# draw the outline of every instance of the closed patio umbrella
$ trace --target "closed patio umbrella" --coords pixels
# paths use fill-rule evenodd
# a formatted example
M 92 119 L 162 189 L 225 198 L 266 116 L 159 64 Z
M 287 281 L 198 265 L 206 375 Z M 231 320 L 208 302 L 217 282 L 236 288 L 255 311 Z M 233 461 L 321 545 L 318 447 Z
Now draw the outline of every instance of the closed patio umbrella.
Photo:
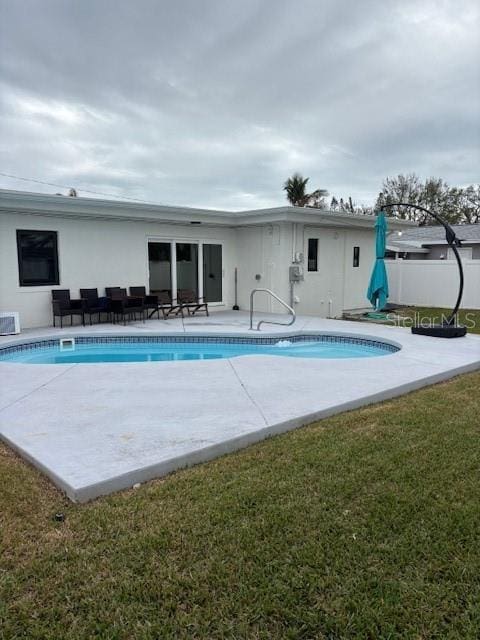
M 385 255 L 387 224 L 384 212 L 379 212 L 375 225 L 376 233 L 376 258 L 371 277 L 367 293 L 367 297 L 376 311 L 381 311 L 386 304 L 389 294 L 388 285 L 388 281 L 384 259 Z

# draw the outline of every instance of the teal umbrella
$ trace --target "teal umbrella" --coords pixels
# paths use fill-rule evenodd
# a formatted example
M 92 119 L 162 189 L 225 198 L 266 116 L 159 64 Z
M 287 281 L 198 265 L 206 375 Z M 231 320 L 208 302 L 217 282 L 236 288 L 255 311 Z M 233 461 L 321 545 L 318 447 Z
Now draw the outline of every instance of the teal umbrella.
M 370 301 L 375 310 L 380 311 L 386 305 L 389 294 L 388 281 L 384 259 L 385 255 L 387 224 L 384 212 L 379 212 L 375 223 L 376 235 L 376 258 L 371 277 L 367 293 L 367 297 Z

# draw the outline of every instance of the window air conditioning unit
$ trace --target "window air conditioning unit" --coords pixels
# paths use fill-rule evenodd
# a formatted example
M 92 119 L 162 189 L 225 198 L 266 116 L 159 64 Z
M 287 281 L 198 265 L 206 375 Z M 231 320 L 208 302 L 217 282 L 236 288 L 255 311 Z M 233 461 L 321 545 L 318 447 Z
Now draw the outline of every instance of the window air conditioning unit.
M 16 334 L 20 334 L 20 329 L 19 314 L 16 312 L 2 312 L 0 315 L 0 336 L 7 335 Z

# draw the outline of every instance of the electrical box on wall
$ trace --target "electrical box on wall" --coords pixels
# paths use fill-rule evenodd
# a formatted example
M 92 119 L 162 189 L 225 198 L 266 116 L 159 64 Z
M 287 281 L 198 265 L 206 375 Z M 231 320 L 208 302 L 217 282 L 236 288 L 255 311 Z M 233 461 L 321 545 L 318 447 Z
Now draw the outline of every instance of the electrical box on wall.
M 303 281 L 304 277 L 303 274 L 303 270 L 300 266 L 296 265 L 294 265 L 289 267 L 289 281 L 292 282 L 298 282 Z

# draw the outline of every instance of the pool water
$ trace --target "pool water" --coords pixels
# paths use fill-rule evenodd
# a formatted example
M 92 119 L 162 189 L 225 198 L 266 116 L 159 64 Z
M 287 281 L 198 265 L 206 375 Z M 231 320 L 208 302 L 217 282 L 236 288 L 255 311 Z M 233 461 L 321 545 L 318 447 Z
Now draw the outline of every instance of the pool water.
M 3 354 L 0 350 L 0 361 L 34 364 L 118 363 L 206 360 L 230 358 L 246 355 L 261 355 L 303 358 L 343 359 L 348 358 L 364 358 L 387 355 L 399 349 L 388 344 L 371 340 L 361 340 L 353 338 L 337 338 L 330 336 L 316 336 L 311 339 L 299 339 L 292 341 L 285 339 L 274 341 L 270 344 L 251 341 L 214 341 L 206 339 L 202 342 L 197 338 L 193 342 L 172 340 L 154 341 L 139 341 L 123 338 L 113 342 L 111 338 L 103 342 L 83 343 L 76 342 L 74 346 L 62 350 L 58 341 L 50 341 L 33 345 L 25 345 L 18 350 L 10 349 Z

